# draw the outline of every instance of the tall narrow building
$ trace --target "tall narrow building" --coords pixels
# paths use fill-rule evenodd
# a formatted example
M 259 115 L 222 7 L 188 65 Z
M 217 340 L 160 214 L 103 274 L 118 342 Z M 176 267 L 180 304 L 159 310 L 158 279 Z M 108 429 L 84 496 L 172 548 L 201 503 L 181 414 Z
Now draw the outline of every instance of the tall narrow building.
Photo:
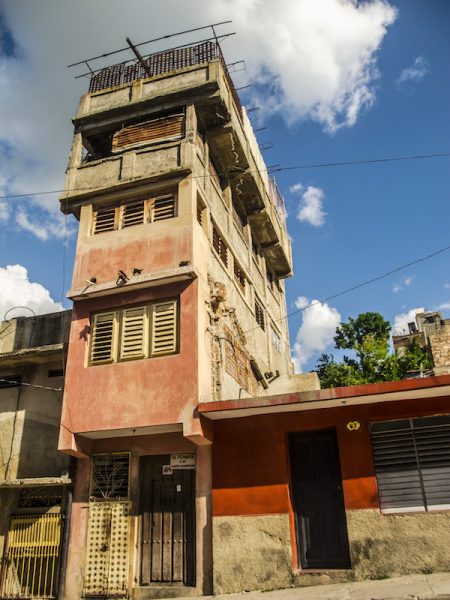
M 292 273 L 291 252 L 282 197 L 267 172 L 250 123 L 234 87 L 216 42 L 204 43 L 166 51 L 131 65 L 115 65 L 94 75 L 73 120 L 75 130 L 61 205 L 63 212 L 76 215 L 79 227 L 72 286 L 73 311 L 59 444 L 59 449 L 78 458 L 66 579 L 66 597 L 134 595 L 135 599 L 160 596 L 180 588 L 183 595 L 210 593 L 212 582 L 211 523 L 211 427 L 198 415 L 197 406 L 202 402 L 262 396 L 300 388 L 292 373 L 287 326 L 284 279 Z

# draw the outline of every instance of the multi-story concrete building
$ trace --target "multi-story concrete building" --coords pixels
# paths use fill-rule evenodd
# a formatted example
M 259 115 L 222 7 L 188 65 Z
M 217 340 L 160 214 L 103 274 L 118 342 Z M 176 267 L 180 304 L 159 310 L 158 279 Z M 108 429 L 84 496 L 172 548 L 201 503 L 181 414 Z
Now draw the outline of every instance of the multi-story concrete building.
M 61 204 L 63 212 L 75 214 L 80 223 L 70 299 L 74 301 L 59 449 L 78 458 L 67 575 L 67 597 L 132 594 L 141 598 L 171 592 L 203 594 L 212 590 L 211 513 L 211 426 L 197 411 L 198 403 L 318 388 L 317 375 L 293 376 L 287 329 L 284 279 L 292 273 L 291 250 L 286 228 L 283 199 L 267 172 L 250 124 L 231 81 L 218 45 L 212 41 L 151 56 L 142 64 L 114 66 L 92 76 L 89 92 L 82 97 L 74 122 L 75 132 Z
M 68 529 L 64 527 L 64 516 L 70 508 L 71 458 L 57 451 L 61 410 L 65 349 L 67 345 L 70 323 L 70 311 L 38 316 L 14 318 L 0 323 L 0 565 L 0 598 L 55 598 L 61 589 L 60 580 L 66 546 L 62 542 Z
M 417 312 L 414 321 L 408 323 L 408 330 L 402 334 L 393 336 L 393 343 L 395 352 L 401 356 L 410 345 L 414 343 L 422 348 L 426 348 L 429 356 L 432 368 L 431 374 L 439 375 L 450 373 L 450 319 L 444 319 L 442 313 L 438 311 L 426 311 L 422 309 Z

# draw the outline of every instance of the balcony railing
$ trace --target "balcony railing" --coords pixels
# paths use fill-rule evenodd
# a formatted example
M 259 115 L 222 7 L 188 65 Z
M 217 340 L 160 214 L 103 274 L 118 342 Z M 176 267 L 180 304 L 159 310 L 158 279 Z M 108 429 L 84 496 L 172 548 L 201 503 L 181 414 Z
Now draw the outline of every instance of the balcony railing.
M 269 195 L 273 203 L 276 208 L 281 222 L 283 226 L 285 226 L 286 220 L 286 214 L 285 205 L 283 197 L 280 192 L 276 183 L 275 178 L 268 177 L 269 189 Z

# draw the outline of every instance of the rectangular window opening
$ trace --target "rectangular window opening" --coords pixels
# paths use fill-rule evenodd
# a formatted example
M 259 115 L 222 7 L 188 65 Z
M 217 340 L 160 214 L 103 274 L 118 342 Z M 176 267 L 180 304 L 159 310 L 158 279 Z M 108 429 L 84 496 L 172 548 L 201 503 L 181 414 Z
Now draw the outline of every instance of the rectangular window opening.
M 371 437 L 374 461 L 379 493 L 380 506 L 383 513 L 428 511 L 450 509 L 450 415 L 442 416 L 418 418 L 371 423 Z
M 219 256 L 225 267 L 228 267 L 228 249 L 223 239 L 215 225 L 213 227 L 213 246 Z
M 264 332 L 265 330 L 265 322 L 264 309 L 262 308 L 262 304 L 257 300 L 255 300 L 255 318 L 258 324 L 261 328 Z
M 92 466 L 90 496 L 90 501 L 100 501 L 123 500 L 129 498 L 129 453 L 113 453 L 109 454 L 96 454 L 92 456 Z

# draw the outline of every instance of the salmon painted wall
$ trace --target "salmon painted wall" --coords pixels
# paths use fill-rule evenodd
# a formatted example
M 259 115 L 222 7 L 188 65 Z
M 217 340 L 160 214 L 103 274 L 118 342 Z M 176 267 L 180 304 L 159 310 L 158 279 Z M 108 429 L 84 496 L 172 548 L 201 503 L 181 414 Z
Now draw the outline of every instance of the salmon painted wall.
M 83 288 L 91 277 L 96 277 L 98 284 L 116 280 L 118 271 L 122 270 L 130 276 L 135 267 L 143 270 L 143 274 L 151 273 L 178 267 L 181 261 L 192 261 L 193 255 L 192 243 L 193 235 L 193 209 L 191 184 L 189 180 L 185 180 L 179 184 L 177 191 L 173 186 L 155 191 L 154 196 L 177 192 L 177 217 L 129 227 L 119 230 L 92 235 L 93 211 L 92 205 L 86 205 L 81 208 L 79 229 L 72 284 L 73 289 Z M 152 195 L 149 191 L 146 196 Z
M 312 430 L 336 429 L 338 439 L 345 504 L 347 509 L 379 508 L 379 504 L 369 431 L 369 425 L 371 421 L 448 413 L 450 409 L 450 397 L 422 399 L 366 405 L 256 416 L 237 419 L 214 420 L 213 469 L 213 515 L 221 516 L 290 513 L 288 433 Z M 357 420 L 362 424 L 358 431 L 348 431 L 347 422 Z
M 68 354 L 61 426 L 60 450 L 69 449 L 71 435 L 75 433 L 184 422 L 191 419 L 198 400 L 198 355 L 193 349 L 197 347 L 198 316 L 198 281 L 154 288 L 74 303 Z M 87 366 L 90 336 L 90 316 L 93 312 L 144 303 L 179 296 L 180 353 L 167 356 L 92 366 Z

